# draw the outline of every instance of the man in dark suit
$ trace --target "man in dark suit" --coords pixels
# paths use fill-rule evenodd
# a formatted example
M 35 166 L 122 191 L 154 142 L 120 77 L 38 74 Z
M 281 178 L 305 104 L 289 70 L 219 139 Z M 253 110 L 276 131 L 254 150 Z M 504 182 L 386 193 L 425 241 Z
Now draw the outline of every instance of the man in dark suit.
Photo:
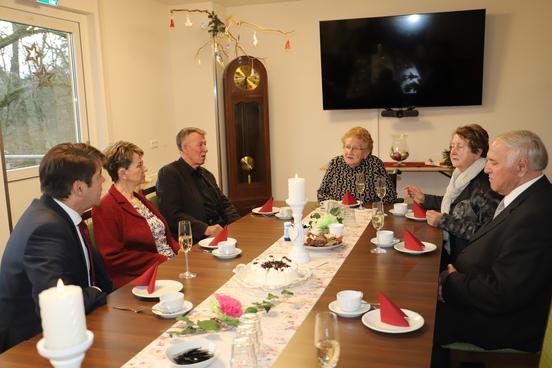
M 489 177 L 491 189 L 505 196 L 496 211 L 494 219 L 482 226 L 472 239 L 471 244 L 460 253 L 455 263 L 442 273 L 440 279 L 440 295 L 445 302 L 438 305 L 436 327 L 437 340 L 441 345 L 456 342 L 468 342 L 486 349 L 511 348 L 533 352 L 541 349 L 551 298 L 552 282 L 552 218 L 549 213 L 552 208 L 552 185 L 543 173 L 548 161 L 547 151 L 539 137 L 529 131 L 514 131 L 498 136 L 491 145 L 485 170 Z
M 106 293 L 111 292 L 112 286 L 97 252 L 87 245 L 86 236 L 81 234 L 78 227 L 83 212 L 99 202 L 104 179 L 101 172 L 103 154 L 93 147 L 86 144 L 77 144 L 65 143 L 56 146 L 49 150 L 40 163 L 39 172 L 42 195 L 40 199 L 35 199 L 20 218 L 7 243 L 0 268 L 0 352 L 6 350 L 20 342 L 32 337 L 41 331 L 41 322 L 38 301 L 38 296 L 40 292 L 56 285 L 57 281 L 61 278 L 65 284 L 79 285 L 82 289 L 86 313 L 106 303 Z
M 216 236 L 224 226 L 240 218 L 234 206 L 218 187 L 213 174 L 201 166 L 205 161 L 208 150 L 206 145 L 205 132 L 197 128 L 184 128 L 177 134 L 176 143 L 181 155 L 179 159 L 161 168 L 158 173 L 157 189 L 160 211 L 166 219 L 174 236 L 178 237 L 178 221 L 187 220 L 191 221 L 194 243 L 208 236 Z

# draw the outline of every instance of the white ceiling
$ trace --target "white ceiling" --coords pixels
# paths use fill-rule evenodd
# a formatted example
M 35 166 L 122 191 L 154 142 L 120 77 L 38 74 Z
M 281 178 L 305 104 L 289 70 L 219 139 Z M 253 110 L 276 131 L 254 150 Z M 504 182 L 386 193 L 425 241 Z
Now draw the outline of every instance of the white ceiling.
M 299 1 L 297 0 L 217 0 L 213 1 L 221 5 L 226 6 L 235 6 L 250 5 L 268 3 L 286 2 L 293 1 Z M 154 0 L 154 1 L 168 5 L 174 6 L 177 5 L 182 5 L 192 3 L 197 3 L 202 1 L 200 0 Z

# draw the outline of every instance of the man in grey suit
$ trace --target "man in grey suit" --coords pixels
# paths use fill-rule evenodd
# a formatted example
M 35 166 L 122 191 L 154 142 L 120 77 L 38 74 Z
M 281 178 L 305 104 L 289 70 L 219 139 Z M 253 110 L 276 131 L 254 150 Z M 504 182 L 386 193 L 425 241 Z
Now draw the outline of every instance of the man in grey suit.
M 49 150 L 40 163 L 39 172 L 42 194 L 41 199 L 35 199 L 20 218 L 8 241 L 2 260 L 0 270 L 0 352 L 6 350 L 22 341 L 32 337 L 41 331 L 41 322 L 38 301 L 38 294 L 45 289 L 55 286 L 59 278 L 66 284 L 79 285 L 82 289 L 86 313 L 106 303 L 106 293 L 111 291 L 112 285 L 105 271 L 100 257 L 87 240 L 86 232 L 82 236 L 78 226 L 82 221 L 81 214 L 92 206 L 99 204 L 103 181 L 101 169 L 104 155 L 93 147 L 82 143 L 78 144 L 64 143 L 56 146 Z
M 552 294 L 552 218 L 552 185 L 543 172 L 547 165 L 548 155 L 544 145 L 539 137 L 528 131 L 513 131 L 498 136 L 491 145 L 485 170 L 489 177 L 491 189 L 504 196 L 495 213 L 494 219 L 482 226 L 474 236 L 469 246 L 460 253 L 455 263 L 442 273 L 440 279 L 440 295 L 445 302 L 438 305 L 436 327 L 437 340 L 440 345 L 456 342 L 468 342 L 486 349 L 511 348 L 533 352 L 541 349 Z

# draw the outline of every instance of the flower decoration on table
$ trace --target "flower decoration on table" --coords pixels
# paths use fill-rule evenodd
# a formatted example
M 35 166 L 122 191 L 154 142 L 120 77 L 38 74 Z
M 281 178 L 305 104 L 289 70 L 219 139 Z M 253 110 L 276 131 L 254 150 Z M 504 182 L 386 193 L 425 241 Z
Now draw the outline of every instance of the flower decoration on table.
M 222 294 L 214 294 L 215 298 L 211 300 L 211 306 L 213 311 L 221 321 L 231 326 L 236 326 L 239 322 L 239 317 L 243 314 L 241 302 L 236 299 L 226 295 Z
M 312 230 L 316 228 L 319 232 L 323 233 L 327 233 L 329 230 L 329 225 L 336 223 L 343 223 L 343 220 L 340 208 L 338 207 L 333 207 L 329 212 L 331 213 L 321 215 L 319 212 L 315 212 L 310 215 L 309 226 Z
M 188 316 L 181 316 L 176 318 L 178 321 L 183 322 L 183 326 L 178 329 L 169 330 L 168 333 L 171 337 L 175 336 L 190 335 L 227 330 L 238 325 L 240 316 L 244 313 L 256 313 L 260 310 L 264 310 L 267 313 L 281 301 L 279 296 L 269 293 L 266 298 L 259 302 L 254 302 L 253 306 L 247 307 L 244 311 L 240 301 L 227 295 L 221 294 L 215 294 L 213 299 L 210 300 L 212 310 L 216 316 L 206 320 L 193 321 Z M 292 296 L 293 292 L 284 289 L 281 292 L 282 297 L 285 298 Z
M 233 47 L 235 56 L 244 55 L 249 55 L 240 36 L 236 31 L 243 27 L 253 30 L 252 39 L 252 44 L 255 48 L 260 42 L 256 32 L 278 34 L 286 39 L 283 46 L 285 50 L 291 49 L 291 43 L 289 37 L 293 31 L 284 31 L 279 29 L 262 27 L 256 24 L 236 19 L 230 16 L 223 22 L 214 11 L 203 9 L 170 9 L 170 16 L 169 27 L 172 29 L 176 27 L 176 22 L 174 17 L 176 13 L 186 13 L 185 27 L 191 27 L 194 25 L 189 15 L 196 14 L 206 14 L 208 19 L 207 23 L 201 23 L 201 27 L 207 30 L 210 36 L 210 40 L 204 43 L 197 51 L 195 57 L 201 65 L 200 52 L 211 45 L 212 55 L 217 63 L 224 67 L 224 58 L 228 58 L 228 51 Z

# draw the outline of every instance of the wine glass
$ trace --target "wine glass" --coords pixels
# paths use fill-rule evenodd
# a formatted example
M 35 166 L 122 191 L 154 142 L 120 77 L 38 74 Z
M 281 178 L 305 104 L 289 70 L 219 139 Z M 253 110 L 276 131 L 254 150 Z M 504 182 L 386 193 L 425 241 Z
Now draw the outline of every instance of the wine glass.
M 366 185 L 366 181 L 365 177 L 364 172 L 359 172 L 355 174 L 355 184 L 356 192 L 357 192 L 361 207 L 362 208 L 365 191 Z
M 190 279 L 196 277 L 196 274 L 189 271 L 188 262 L 188 253 L 192 247 L 193 243 L 192 230 L 190 221 L 183 220 L 178 222 L 178 241 L 181 247 L 181 249 L 185 254 L 186 272 L 179 274 L 179 278 L 184 279 Z
M 336 314 L 332 312 L 321 312 L 316 314 L 315 325 L 315 344 L 319 365 L 324 368 L 332 368 L 337 366 L 340 354 L 340 348 L 337 318 Z
M 376 202 L 373 204 L 374 212 L 371 221 L 373 226 L 376 231 L 376 247 L 369 251 L 374 254 L 382 254 L 387 253 L 385 249 L 379 247 L 379 243 L 377 234 L 384 224 L 384 219 L 383 202 Z
M 377 176 L 375 182 L 375 186 L 376 194 L 379 198 L 381 202 L 382 201 L 386 194 L 387 190 L 387 183 L 384 176 Z
M 409 157 L 409 151 L 406 139 L 408 135 L 404 134 L 396 134 L 392 136 L 392 140 L 393 139 L 390 152 L 390 156 L 393 160 L 397 161 L 397 166 L 403 166 L 402 161 Z

